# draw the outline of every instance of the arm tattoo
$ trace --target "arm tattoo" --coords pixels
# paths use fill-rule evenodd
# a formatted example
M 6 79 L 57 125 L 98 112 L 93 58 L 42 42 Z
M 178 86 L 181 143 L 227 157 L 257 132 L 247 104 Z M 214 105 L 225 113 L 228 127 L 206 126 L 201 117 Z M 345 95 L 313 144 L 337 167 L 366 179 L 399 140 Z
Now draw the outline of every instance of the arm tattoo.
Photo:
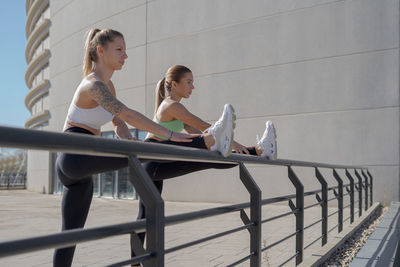
M 124 107 L 124 104 L 122 103 L 113 96 L 109 89 L 104 83 L 100 81 L 96 81 L 93 85 L 89 90 L 89 93 L 92 98 L 100 105 L 106 110 L 113 114 L 113 115 L 118 116 L 121 112 Z

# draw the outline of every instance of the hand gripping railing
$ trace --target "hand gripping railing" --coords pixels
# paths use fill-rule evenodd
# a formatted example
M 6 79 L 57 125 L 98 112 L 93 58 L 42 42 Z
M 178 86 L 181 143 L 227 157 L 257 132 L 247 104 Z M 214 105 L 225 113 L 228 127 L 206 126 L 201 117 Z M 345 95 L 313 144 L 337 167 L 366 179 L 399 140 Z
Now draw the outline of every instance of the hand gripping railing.
M 56 151 L 103 156 L 127 157 L 131 173 L 130 180 L 146 206 L 146 219 L 128 223 L 92 228 L 70 230 L 55 234 L 4 242 L 0 243 L 0 257 L 13 255 L 45 249 L 66 247 L 83 242 L 124 234 L 130 234 L 132 246 L 137 256 L 122 262 L 115 263 L 109 266 L 122 266 L 141 262 L 145 266 L 164 266 L 164 260 L 165 254 L 169 253 L 239 231 L 247 229 L 250 235 L 249 254 L 228 266 L 234 266 L 249 259 L 252 267 L 261 266 L 261 253 L 295 236 L 295 253 L 290 257 L 282 262 L 281 266 L 295 259 L 298 266 L 303 260 L 303 251 L 309 247 L 321 238 L 323 247 L 328 241 L 328 233 L 337 227 L 339 233 L 343 228 L 343 222 L 347 220 L 354 221 L 354 212 L 355 202 L 359 203 L 359 217 L 362 213 L 362 192 L 364 187 L 365 201 L 365 209 L 372 204 L 372 176 L 366 168 L 354 166 L 337 165 L 289 160 L 269 160 L 259 157 L 235 154 L 227 158 L 221 157 L 217 152 L 167 145 L 119 140 L 114 140 L 92 136 L 42 131 L 5 127 L 0 127 L 0 146 L 17 148 Z M 240 178 L 250 195 L 250 202 L 208 209 L 170 216 L 164 216 L 164 202 L 150 178 L 141 165 L 142 159 L 177 160 L 234 164 L 239 166 Z M 164 249 L 164 230 L 166 226 L 218 215 L 225 214 L 232 212 L 239 212 L 244 225 L 239 227 L 170 248 Z M 266 199 L 261 199 L 261 191 L 244 164 L 261 164 L 288 167 L 288 177 L 296 189 L 295 194 Z M 261 224 L 293 214 L 297 222 L 295 232 L 262 248 L 261 243 Z M 311 167 L 315 169 L 315 175 L 321 186 L 320 190 L 304 192 L 304 187 L 300 179 L 296 174 L 292 167 Z M 277 202 L 287 201 L 292 211 L 262 220 L 261 206 Z M 321 206 L 321 219 L 304 227 L 304 211 L 315 206 Z M 304 244 L 304 231 L 321 222 L 321 236 L 307 245 Z M 330 187 L 321 173 L 321 169 L 331 169 L 338 185 Z M 338 210 L 328 215 L 328 201 L 338 200 Z M 328 218 L 338 213 L 338 224 L 328 231 Z M 137 233 L 146 231 L 146 248 L 142 247 L 138 241 Z M 316 196 L 317 203 L 304 207 L 304 200 L 305 196 Z M 337 170 L 343 169 L 350 183 L 345 185 Z M 343 209 L 350 207 L 350 216 L 343 220 Z M 348 195 L 351 203 L 343 208 L 343 198 Z M 336 196 L 328 200 L 328 192 L 332 192 Z M 352 172 L 357 176 L 358 182 L 354 183 Z M 246 208 L 250 208 L 250 219 L 245 211 Z M 358 200 L 354 201 L 356 190 L 358 194 Z M 342 192 L 345 187 L 347 193 Z

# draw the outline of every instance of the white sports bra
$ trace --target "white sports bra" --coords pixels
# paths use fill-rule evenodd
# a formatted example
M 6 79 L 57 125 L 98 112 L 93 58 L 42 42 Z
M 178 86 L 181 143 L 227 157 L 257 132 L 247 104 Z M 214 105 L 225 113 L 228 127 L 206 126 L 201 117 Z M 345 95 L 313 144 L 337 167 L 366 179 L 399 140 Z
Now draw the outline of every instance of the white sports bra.
M 112 114 L 99 105 L 97 107 L 88 109 L 80 108 L 72 102 L 69 108 L 67 117 L 71 122 L 82 124 L 98 130 L 103 125 L 111 121 L 114 117 Z

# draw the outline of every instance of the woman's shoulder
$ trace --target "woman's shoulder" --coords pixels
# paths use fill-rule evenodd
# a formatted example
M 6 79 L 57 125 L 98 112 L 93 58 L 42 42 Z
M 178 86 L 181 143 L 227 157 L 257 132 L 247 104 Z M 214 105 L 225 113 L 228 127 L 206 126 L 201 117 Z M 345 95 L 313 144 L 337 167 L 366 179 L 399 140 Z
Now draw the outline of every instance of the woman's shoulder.
M 165 99 L 160 105 L 155 116 L 155 118 L 159 120 L 160 121 L 169 121 L 174 119 L 181 108 L 179 108 L 184 106 L 180 103 L 172 100 L 167 100 Z
M 184 107 L 183 104 L 177 101 L 169 99 L 165 99 L 162 103 L 162 105 L 166 108 L 175 108 Z
M 89 89 L 96 85 L 94 84 L 101 81 L 90 75 L 86 75 L 88 76 L 83 77 L 79 86 L 79 88 L 84 89 Z
M 88 90 L 95 88 L 102 87 L 106 87 L 112 91 L 110 92 L 115 92 L 114 86 L 111 80 L 106 84 L 101 80 L 96 77 L 91 75 L 86 75 L 82 80 L 78 88 L 85 91 Z
M 184 110 L 186 110 L 185 106 L 182 103 L 175 101 L 172 100 L 167 102 L 166 101 L 162 101 L 165 102 L 163 106 L 161 108 L 164 113 L 168 113 L 168 114 L 173 116 L 177 113 L 181 112 Z

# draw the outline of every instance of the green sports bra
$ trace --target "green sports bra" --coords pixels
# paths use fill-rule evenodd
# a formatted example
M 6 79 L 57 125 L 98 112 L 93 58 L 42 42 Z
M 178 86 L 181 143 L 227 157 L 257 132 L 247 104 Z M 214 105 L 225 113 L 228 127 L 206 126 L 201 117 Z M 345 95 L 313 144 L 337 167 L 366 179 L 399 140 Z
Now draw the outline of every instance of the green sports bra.
M 166 122 L 160 121 L 158 119 L 154 118 L 154 121 L 160 125 L 168 129 L 173 131 L 174 132 L 181 132 L 184 128 L 184 124 L 182 121 L 178 120 L 174 120 Z M 155 136 L 164 140 L 167 140 L 167 138 L 162 136 L 156 135 L 154 134 Z

